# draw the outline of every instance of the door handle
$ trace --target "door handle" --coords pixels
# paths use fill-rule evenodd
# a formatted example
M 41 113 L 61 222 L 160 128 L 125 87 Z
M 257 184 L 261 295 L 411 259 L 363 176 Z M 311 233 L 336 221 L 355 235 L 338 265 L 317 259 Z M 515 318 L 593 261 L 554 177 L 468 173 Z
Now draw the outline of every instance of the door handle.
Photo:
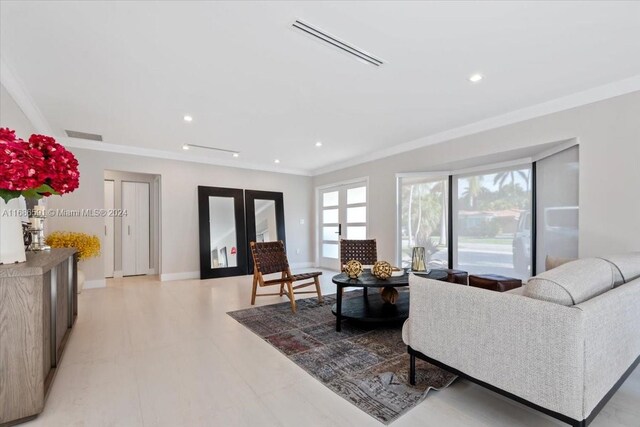
M 130 230 L 131 232 L 130 228 L 130 225 L 128 225 L 128 235 L 131 235 Z
M 338 227 L 338 231 L 337 233 L 340 237 L 342 234 L 342 224 L 339 224 Z

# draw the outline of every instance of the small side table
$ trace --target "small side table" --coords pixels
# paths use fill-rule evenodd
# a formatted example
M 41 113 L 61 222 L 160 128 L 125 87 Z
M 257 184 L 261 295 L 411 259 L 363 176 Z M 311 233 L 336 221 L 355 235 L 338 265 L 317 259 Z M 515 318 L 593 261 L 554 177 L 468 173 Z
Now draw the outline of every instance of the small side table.
M 477 287 L 498 292 L 505 292 L 522 286 L 522 282 L 520 279 L 491 274 L 485 274 L 481 275 L 469 275 L 469 286 Z

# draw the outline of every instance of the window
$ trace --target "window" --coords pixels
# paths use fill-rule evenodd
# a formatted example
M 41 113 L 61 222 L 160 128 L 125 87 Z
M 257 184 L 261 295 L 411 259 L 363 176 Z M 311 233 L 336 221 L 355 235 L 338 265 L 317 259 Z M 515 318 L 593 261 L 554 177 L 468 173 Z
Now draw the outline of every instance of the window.
M 448 197 L 448 176 L 425 176 L 417 177 L 399 177 L 398 185 L 399 205 L 399 233 L 400 263 L 403 267 L 411 267 L 412 248 L 417 247 L 425 247 L 428 267 L 435 268 L 446 268 L 448 264 L 448 234 L 447 221 Z
M 536 274 L 545 271 L 547 258 L 578 258 L 579 218 L 579 150 L 577 145 L 547 157 L 536 162 L 537 199 L 536 208 L 536 235 L 537 239 L 536 250 Z
M 397 183 L 397 262 L 404 267 L 410 267 L 413 248 L 422 246 L 426 249 L 428 266 L 432 268 L 456 268 L 475 274 L 497 274 L 525 279 L 544 271 L 546 258 L 577 258 L 579 230 L 579 146 L 561 146 L 554 154 L 546 153 L 532 163 L 521 163 L 515 166 L 488 166 L 482 171 L 444 172 L 399 175 Z M 534 196 L 536 211 L 532 211 Z
M 532 198 L 530 165 L 479 174 L 454 177 L 456 200 L 454 212 L 454 231 L 456 235 L 454 250 L 454 267 L 476 274 L 490 273 L 522 278 L 529 278 L 531 269 L 531 214 Z

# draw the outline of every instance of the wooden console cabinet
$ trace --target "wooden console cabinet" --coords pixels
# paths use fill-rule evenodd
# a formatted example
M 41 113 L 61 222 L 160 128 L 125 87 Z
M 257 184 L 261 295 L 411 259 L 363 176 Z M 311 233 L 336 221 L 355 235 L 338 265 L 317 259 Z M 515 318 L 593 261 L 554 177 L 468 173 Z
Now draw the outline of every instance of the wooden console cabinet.
M 0 427 L 8 426 L 32 419 L 43 410 L 45 400 L 60 362 L 63 350 L 77 316 L 77 259 L 75 249 L 53 249 L 45 252 L 27 252 L 27 262 L 10 265 L 0 265 Z

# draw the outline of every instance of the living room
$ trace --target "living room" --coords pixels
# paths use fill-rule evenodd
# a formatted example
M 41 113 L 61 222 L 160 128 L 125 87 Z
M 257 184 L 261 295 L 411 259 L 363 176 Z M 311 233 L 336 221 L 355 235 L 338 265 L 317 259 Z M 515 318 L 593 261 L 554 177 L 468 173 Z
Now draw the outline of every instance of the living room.
M 116 2 L 4 1 L 0 2 L 0 142 L 3 146 L 0 289 L 0 425 L 50 425 L 315 425 L 553 426 L 558 425 L 635 426 L 640 418 L 640 336 L 636 329 L 640 296 L 640 120 L 640 2 L 563 2 Z

